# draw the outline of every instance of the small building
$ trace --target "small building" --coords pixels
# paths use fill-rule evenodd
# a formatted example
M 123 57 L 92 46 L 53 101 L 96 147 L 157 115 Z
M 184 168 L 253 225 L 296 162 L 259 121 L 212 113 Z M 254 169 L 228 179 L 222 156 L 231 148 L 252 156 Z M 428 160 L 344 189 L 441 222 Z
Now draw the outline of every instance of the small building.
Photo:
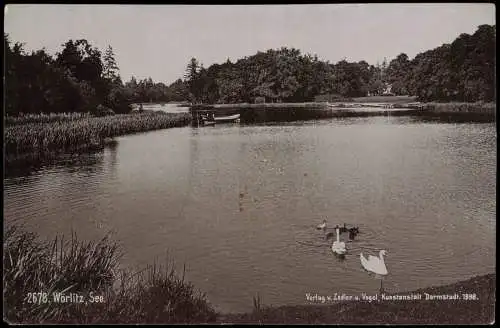
M 388 96 L 390 96 L 395 95 L 391 92 L 392 88 L 392 84 L 386 84 L 386 86 L 382 94 L 383 95 Z
M 254 98 L 254 102 L 255 104 L 259 104 L 266 103 L 266 98 L 261 96 L 260 97 L 256 97 Z

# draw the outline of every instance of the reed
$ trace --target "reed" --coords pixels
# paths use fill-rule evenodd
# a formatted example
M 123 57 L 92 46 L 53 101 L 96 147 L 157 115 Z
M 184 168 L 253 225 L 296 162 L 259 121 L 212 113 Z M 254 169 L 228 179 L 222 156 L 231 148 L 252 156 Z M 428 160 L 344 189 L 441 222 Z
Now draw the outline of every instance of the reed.
M 13 116 L 7 115 L 4 121 L 6 126 L 13 125 L 25 124 L 36 123 L 46 123 L 68 121 L 73 121 L 78 120 L 84 118 L 89 118 L 93 116 L 89 113 L 53 113 L 47 114 L 41 113 L 43 114 L 25 114 L 17 116 Z
M 184 126 L 190 123 L 190 115 L 186 113 L 155 113 L 131 114 L 100 117 L 82 116 L 70 116 L 66 119 L 60 119 L 64 116 L 57 116 L 59 120 L 54 119 L 50 122 L 41 122 L 11 125 L 5 127 L 4 144 L 6 155 L 15 156 L 31 152 L 45 152 L 49 151 L 65 152 L 69 150 L 94 148 L 103 144 L 106 139 L 122 135 L 160 129 Z
M 205 295 L 196 291 L 191 283 L 184 281 L 184 275 L 177 275 L 173 265 L 159 266 L 154 264 L 135 274 L 119 268 L 118 263 L 121 257 L 118 246 L 106 236 L 97 242 L 84 242 L 77 240 L 75 233 L 67 242 L 62 238 L 56 238 L 51 242 L 40 241 L 35 234 L 27 232 L 14 225 L 6 231 L 4 241 L 4 317 L 11 323 L 38 324 L 47 323 L 190 323 L 211 322 L 216 320 L 216 313 L 205 299 Z M 60 292 L 66 294 L 81 295 L 88 301 L 91 295 L 102 295 L 104 301 L 99 303 L 63 303 L 51 302 L 52 296 Z M 29 294 L 35 292 L 46 293 L 48 299 L 30 303 Z
M 100 321 L 106 323 L 201 323 L 216 322 L 217 314 L 208 301 L 205 294 L 197 291 L 191 283 L 185 281 L 184 272 L 179 276 L 175 271 L 173 261 L 163 266 L 155 263 L 146 267 L 143 271 L 134 274 L 123 271 L 119 281 L 119 285 L 112 306 L 108 308 L 107 317 Z
M 38 241 L 35 234 L 24 231 L 17 226 L 13 226 L 6 231 L 4 242 L 4 287 L 5 315 L 9 321 L 19 323 L 38 323 L 58 319 L 62 320 L 80 316 L 84 310 L 81 306 L 73 303 L 64 304 L 51 302 L 53 293 L 82 293 L 89 291 L 104 292 L 113 282 L 118 255 L 116 245 L 111 244 L 106 237 L 98 242 L 79 242 L 74 233 L 67 242 L 62 238 L 57 238 L 52 242 L 42 242 Z M 46 300 L 41 299 L 35 300 L 30 293 L 42 292 L 50 295 Z
M 261 318 L 262 310 L 260 295 L 257 292 L 256 296 L 253 297 L 253 311 L 252 313 L 255 319 L 256 318 L 258 320 Z

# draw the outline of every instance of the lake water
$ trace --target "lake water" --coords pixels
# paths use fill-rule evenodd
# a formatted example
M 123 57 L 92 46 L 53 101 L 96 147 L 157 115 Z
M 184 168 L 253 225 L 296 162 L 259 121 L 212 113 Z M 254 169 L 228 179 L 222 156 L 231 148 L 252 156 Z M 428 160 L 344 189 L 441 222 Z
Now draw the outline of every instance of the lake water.
M 259 293 L 263 305 L 305 304 L 305 293 L 357 295 L 362 292 L 377 293 L 380 283 L 361 269 L 359 253 L 378 255 L 380 249 L 387 250 L 386 262 L 389 272 L 383 283 L 387 291 L 407 291 L 428 286 L 448 283 L 495 271 L 496 213 L 496 128 L 494 124 L 457 124 L 427 123 L 410 118 L 372 117 L 299 122 L 275 125 L 223 125 L 201 128 L 177 128 L 121 137 L 102 152 L 84 155 L 14 177 L 4 178 L 4 215 L 6 223 L 21 222 L 44 238 L 76 230 L 80 239 L 97 239 L 110 231 L 124 252 L 123 267 L 143 267 L 156 259 L 163 263 L 167 255 L 179 265 L 186 264 L 186 278 L 206 294 L 217 309 L 227 313 L 252 310 L 252 297 Z M 359 225 L 360 233 L 353 242 L 346 242 L 349 253 L 343 261 L 335 257 L 330 248 L 332 240 L 327 240 L 315 227 L 324 217 L 331 227 L 337 224 Z

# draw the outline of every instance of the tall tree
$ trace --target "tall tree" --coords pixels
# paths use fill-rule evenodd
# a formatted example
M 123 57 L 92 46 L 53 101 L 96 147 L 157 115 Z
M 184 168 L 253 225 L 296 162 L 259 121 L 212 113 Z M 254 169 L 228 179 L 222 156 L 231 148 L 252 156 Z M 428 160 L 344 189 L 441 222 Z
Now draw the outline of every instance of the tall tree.
M 197 59 L 193 57 L 188 64 L 186 70 L 184 77 L 189 87 L 190 95 L 192 102 L 197 102 L 199 99 L 201 91 L 199 87 L 199 80 L 201 68 Z
M 401 54 L 391 61 L 388 66 L 386 72 L 386 76 L 387 82 L 393 86 L 391 90 L 394 94 L 401 95 L 406 95 L 409 93 L 408 80 L 411 68 L 409 58 L 405 53 L 401 53 Z
M 93 84 L 101 78 L 103 70 L 103 64 L 101 60 L 101 53 L 98 49 L 93 47 L 84 39 L 74 41 L 70 40 L 64 44 L 62 52 L 58 53 L 57 56 L 56 63 L 63 67 L 65 67 L 69 69 L 74 77 L 81 81 L 87 81 L 91 84 Z
M 117 65 L 114 53 L 112 48 L 109 44 L 103 56 L 103 73 L 102 73 L 104 78 L 114 82 L 119 78 L 119 69 Z

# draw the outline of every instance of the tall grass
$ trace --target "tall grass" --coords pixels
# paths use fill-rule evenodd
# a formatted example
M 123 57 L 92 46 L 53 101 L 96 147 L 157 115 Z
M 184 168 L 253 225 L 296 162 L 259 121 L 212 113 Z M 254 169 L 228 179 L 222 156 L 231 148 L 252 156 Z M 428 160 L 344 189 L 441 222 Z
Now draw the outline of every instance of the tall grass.
M 72 119 L 54 120 L 50 122 L 43 122 L 11 125 L 5 127 L 4 144 L 6 155 L 14 156 L 29 152 L 64 151 L 75 149 L 90 148 L 101 146 L 105 139 L 127 134 L 187 125 L 190 121 L 190 115 L 186 113 L 144 113 L 140 114 L 134 114 L 97 117 L 84 116 Z
M 66 121 L 71 121 L 78 120 L 84 118 L 89 118 L 93 116 L 89 113 L 53 113 L 47 114 L 41 113 L 43 114 L 25 114 L 17 116 L 5 116 L 5 123 L 7 126 L 12 125 L 24 124 L 37 123 L 46 123 Z
M 35 304 L 29 303 L 29 293 L 42 292 L 49 294 L 60 292 L 73 292 L 82 293 L 92 290 L 103 293 L 111 286 L 115 275 L 113 271 L 117 263 L 117 249 L 115 245 L 109 244 L 106 238 L 96 243 L 83 243 L 78 241 L 75 235 L 68 241 L 56 238 L 52 243 L 36 241 L 36 234 L 23 231 L 16 227 L 11 227 L 5 232 L 4 247 L 4 293 L 5 315 L 9 321 L 19 323 L 37 323 L 59 319 L 63 321 L 82 316 L 86 309 L 80 308 L 74 304 L 59 304 L 40 302 Z
M 84 242 L 77 240 L 76 235 L 66 241 L 57 238 L 52 242 L 44 242 L 37 239 L 35 234 L 27 232 L 15 226 L 7 230 L 4 237 L 4 318 L 13 323 L 166 323 L 182 323 L 211 322 L 216 320 L 216 313 L 206 299 L 204 295 L 195 290 L 192 284 L 186 281 L 175 272 L 173 265 L 162 266 L 152 265 L 137 273 L 118 269 L 118 263 L 121 257 L 118 247 L 106 237 L 97 242 Z M 103 295 L 103 303 L 62 303 L 50 302 L 54 292 L 73 293 L 84 296 L 86 300 L 90 300 L 90 291 L 95 295 Z M 28 293 L 41 292 L 48 294 L 48 302 L 29 303 Z
M 477 102 L 473 103 L 455 102 L 444 103 L 432 102 L 423 104 L 423 107 L 432 111 L 436 113 L 466 113 L 489 114 L 494 114 L 496 110 L 496 103 L 490 102 L 491 103 Z
M 259 293 L 257 293 L 256 296 L 253 297 L 253 310 L 251 316 L 254 320 L 260 321 L 262 318 L 262 310 L 261 299 Z

